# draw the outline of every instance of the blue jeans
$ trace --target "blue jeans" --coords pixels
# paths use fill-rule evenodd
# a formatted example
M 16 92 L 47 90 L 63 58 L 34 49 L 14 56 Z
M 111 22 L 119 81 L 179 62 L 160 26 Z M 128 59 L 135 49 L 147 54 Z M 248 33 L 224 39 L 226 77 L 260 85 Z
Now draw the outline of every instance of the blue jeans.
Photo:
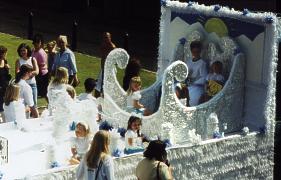
M 37 107 L 37 98 L 38 96 L 37 87 L 36 83 L 32 84 L 28 84 L 31 86 L 32 90 L 34 105 L 34 107 Z

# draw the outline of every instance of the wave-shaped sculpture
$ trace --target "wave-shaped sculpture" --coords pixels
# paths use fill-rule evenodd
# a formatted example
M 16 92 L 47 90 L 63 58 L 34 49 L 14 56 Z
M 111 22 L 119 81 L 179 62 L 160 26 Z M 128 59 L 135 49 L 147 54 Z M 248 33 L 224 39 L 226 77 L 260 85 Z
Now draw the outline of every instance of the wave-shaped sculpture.
M 206 138 L 207 131 L 206 127 L 208 116 L 212 113 L 216 113 L 220 120 L 220 124 L 225 123 L 229 124 L 226 132 L 230 132 L 240 130 L 242 126 L 243 93 L 244 83 L 244 62 L 243 55 L 240 54 L 235 56 L 233 62 L 233 67 L 229 79 L 222 90 L 213 98 L 209 101 L 196 107 L 184 107 L 179 101 L 174 92 L 174 77 L 179 81 L 185 80 L 187 73 L 187 67 L 184 62 L 179 61 L 173 62 L 164 72 L 162 84 L 162 92 L 159 110 L 152 115 L 143 117 L 143 124 L 142 131 L 149 136 L 155 136 L 159 133 L 162 123 L 167 122 L 171 122 L 177 131 L 175 133 L 175 139 L 176 143 L 180 143 L 187 139 L 188 130 L 196 129 L 196 132 Z M 106 61 L 105 70 L 105 77 L 107 80 L 104 84 L 105 106 L 104 110 L 108 121 L 117 126 L 126 127 L 130 114 L 126 112 L 121 108 L 126 106 L 122 103 L 117 104 L 116 97 L 125 101 L 126 96 L 125 92 L 121 89 L 116 77 L 116 70 L 115 63 L 117 59 L 113 59 L 115 53 L 120 54 L 127 54 L 123 51 L 125 50 L 117 49 L 111 52 Z M 127 59 L 120 56 L 120 64 L 125 64 Z

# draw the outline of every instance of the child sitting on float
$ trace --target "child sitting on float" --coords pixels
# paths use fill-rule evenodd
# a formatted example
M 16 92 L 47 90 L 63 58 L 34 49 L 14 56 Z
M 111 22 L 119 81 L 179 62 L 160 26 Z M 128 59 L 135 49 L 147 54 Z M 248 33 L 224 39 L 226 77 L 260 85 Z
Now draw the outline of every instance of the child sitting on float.
M 139 113 L 146 116 L 147 115 L 151 114 L 148 109 L 145 109 L 144 106 L 138 101 L 141 99 L 141 95 L 140 91 L 141 87 L 141 80 L 139 76 L 137 76 L 132 78 L 131 77 L 129 88 L 127 92 L 127 111 L 130 112 L 134 112 Z
M 22 126 L 22 124 L 25 119 L 25 113 L 31 111 L 27 105 L 26 109 L 21 98 L 20 100 L 20 86 L 16 84 L 11 83 L 11 85 L 10 83 L 6 89 L 6 92 L 4 98 L 4 110 L 5 118 L 6 122 L 14 122 L 20 129 Z
M 83 100 L 92 100 L 96 102 L 96 99 L 92 94 L 96 86 L 96 80 L 92 78 L 87 78 L 84 82 L 84 84 L 85 92 L 80 94 L 78 97 L 78 100 L 82 101 Z
M 223 64 L 219 61 L 214 61 L 211 66 L 211 70 L 209 74 L 207 75 L 206 79 L 205 92 L 200 99 L 201 104 L 202 103 L 205 102 L 209 100 L 219 92 L 221 91 L 225 82 L 225 79 L 223 75 L 222 74 L 223 68 Z
M 131 153 L 138 152 L 143 150 L 143 146 L 142 143 L 143 139 L 141 135 L 140 129 L 141 129 L 142 122 L 140 118 L 135 116 L 131 116 L 128 121 L 127 131 L 125 134 L 125 153 Z
M 177 97 L 183 105 L 187 106 L 188 108 L 189 106 L 189 94 L 188 89 L 186 85 L 181 83 L 176 83 L 175 88 L 175 93 Z
M 91 140 L 90 133 L 90 129 L 87 123 L 83 122 L 78 122 L 75 128 L 75 136 L 77 137 L 73 137 L 71 140 L 71 150 L 73 157 L 72 155 L 72 160 L 76 160 L 80 161 L 86 153 L 88 150 Z

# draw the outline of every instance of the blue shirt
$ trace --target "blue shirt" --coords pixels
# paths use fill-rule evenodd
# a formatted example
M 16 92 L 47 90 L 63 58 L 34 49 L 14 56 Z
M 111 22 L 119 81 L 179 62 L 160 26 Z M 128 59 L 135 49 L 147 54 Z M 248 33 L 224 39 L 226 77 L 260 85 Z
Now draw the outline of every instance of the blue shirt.
M 76 61 L 75 58 L 74 53 L 69 49 L 67 47 L 63 53 L 59 52 L 56 54 L 54 62 L 52 69 L 52 71 L 56 71 L 56 69 L 60 67 L 64 67 L 68 69 L 68 73 L 69 75 L 73 75 L 77 73 Z

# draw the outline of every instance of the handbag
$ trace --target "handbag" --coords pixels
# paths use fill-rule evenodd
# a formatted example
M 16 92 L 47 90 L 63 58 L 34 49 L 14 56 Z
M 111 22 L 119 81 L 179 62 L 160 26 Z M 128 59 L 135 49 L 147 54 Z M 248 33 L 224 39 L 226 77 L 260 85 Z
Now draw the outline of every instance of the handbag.
M 160 160 L 157 166 L 157 180 L 161 180 L 160 175 L 160 171 L 159 173 L 160 169 L 159 171 L 160 167 L 160 162 L 161 164 Z
M 95 176 L 95 180 L 97 180 L 98 176 L 98 174 L 102 166 L 103 162 L 104 161 L 100 160 L 97 171 Z

